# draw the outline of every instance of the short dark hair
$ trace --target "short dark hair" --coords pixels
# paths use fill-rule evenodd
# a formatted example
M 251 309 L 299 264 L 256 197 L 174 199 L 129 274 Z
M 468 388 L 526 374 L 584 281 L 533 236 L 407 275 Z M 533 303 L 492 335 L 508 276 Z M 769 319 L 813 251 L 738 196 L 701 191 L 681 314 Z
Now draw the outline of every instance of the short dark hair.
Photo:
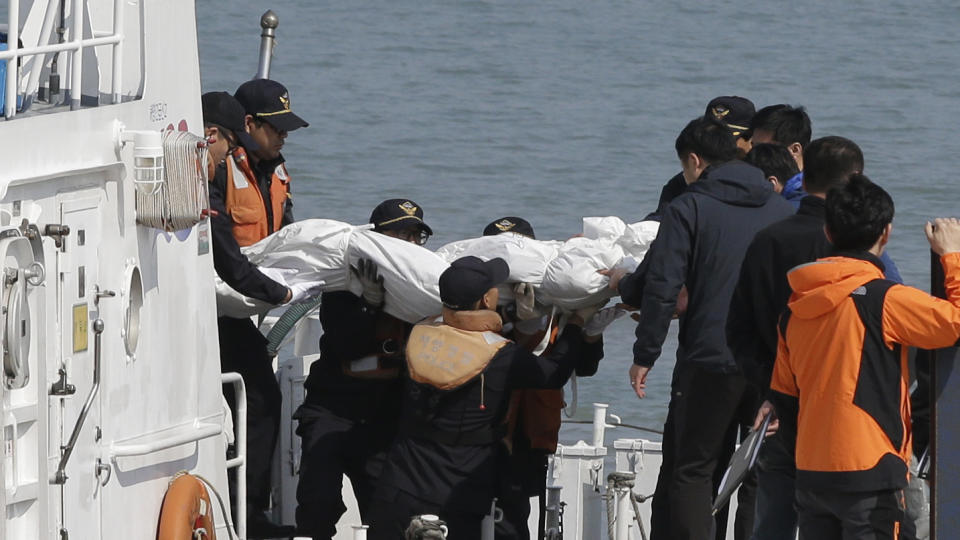
M 689 122 L 676 139 L 675 146 L 678 157 L 682 159 L 691 153 L 695 153 L 709 164 L 716 164 L 734 160 L 737 155 L 737 148 L 735 138 L 725 124 L 710 116 L 701 116 Z
M 839 250 L 866 251 L 875 244 L 894 217 L 894 203 L 889 194 L 882 188 L 860 173 L 852 174 L 847 182 L 831 189 L 826 198 L 826 226 L 830 234 L 834 247 Z
M 775 177 L 781 185 L 785 184 L 789 179 L 795 176 L 800 172 L 795 159 L 786 147 L 774 144 L 765 143 L 753 146 L 751 150 L 746 156 L 744 161 L 762 170 L 765 177 Z
M 845 182 L 855 173 L 862 173 L 864 168 L 864 159 L 862 151 L 857 144 L 850 140 L 839 136 L 827 136 L 815 140 L 805 147 L 803 152 L 804 174 L 804 188 L 809 193 L 826 193 L 831 189 Z
M 795 107 L 785 104 L 778 104 L 765 107 L 759 110 L 752 119 L 750 127 L 752 133 L 761 130 L 770 132 L 774 141 L 786 147 L 796 142 L 805 147 L 810 143 L 812 131 L 810 119 L 803 106 Z

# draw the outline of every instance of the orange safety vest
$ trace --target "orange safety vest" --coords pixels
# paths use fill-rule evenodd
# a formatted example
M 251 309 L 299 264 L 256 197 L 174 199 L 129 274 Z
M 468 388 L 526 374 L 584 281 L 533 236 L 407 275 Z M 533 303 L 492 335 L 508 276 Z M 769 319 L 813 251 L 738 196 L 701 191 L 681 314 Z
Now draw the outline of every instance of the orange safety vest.
M 244 148 L 237 148 L 228 159 L 225 204 L 227 212 L 233 220 L 233 234 L 240 247 L 251 245 L 280 229 L 287 200 L 289 196 L 289 185 L 290 179 L 284 164 L 279 164 L 272 175 L 270 187 L 270 199 L 272 210 L 272 223 L 269 223 L 264 200 L 258 185 L 257 178 L 252 169 Z

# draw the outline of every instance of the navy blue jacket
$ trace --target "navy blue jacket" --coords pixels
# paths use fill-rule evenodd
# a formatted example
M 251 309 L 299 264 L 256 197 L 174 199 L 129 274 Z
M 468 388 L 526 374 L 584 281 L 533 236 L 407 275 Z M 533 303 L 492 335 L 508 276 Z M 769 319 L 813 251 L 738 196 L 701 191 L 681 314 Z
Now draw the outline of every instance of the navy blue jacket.
M 793 206 L 776 194 L 759 169 L 738 160 L 711 167 L 664 210 L 658 236 L 646 256 L 646 274 L 641 298 L 630 297 L 631 279 L 627 277 L 621 291 L 625 303 L 640 307 L 641 315 L 634 346 L 634 364 L 651 367 L 659 357 L 676 305 L 677 295 L 685 283 L 689 293 L 688 311 L 681 316 L 677 362 L 694 362 L 712 370 L 731 373 L 738 369 L 727 345 L 726 322 L 730 301 L 740 273 L 741 262 L 754 235 L 763 228 L 794 213 Z

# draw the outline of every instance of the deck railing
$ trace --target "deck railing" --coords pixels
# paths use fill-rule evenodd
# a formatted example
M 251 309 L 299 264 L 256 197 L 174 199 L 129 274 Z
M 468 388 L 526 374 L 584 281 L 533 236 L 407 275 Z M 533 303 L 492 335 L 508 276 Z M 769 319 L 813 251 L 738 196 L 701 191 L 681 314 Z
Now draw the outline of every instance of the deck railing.
M 19 59 L 33 56 L 72 51 L 72 59 L 70 67 L 70 110 L 80 109 L 82 76 L 82 57 L 84 49 L 112 44 L 111 103 L 119 103 L 121 99 L 122 83 L 122 57 L 124 37 L 122 31 L 124 0 L 113 0 L 113 32 L 83 40 L 84 12 L 85 0 L 72 0 L 72 29 L 70 35 L 70 39 L 61 43 L 40 45 L 32 47 L 19 47 L 20 31 L 19 27 L 20 11 L 20 0 L 11 0 L 8 4 L 8 50 L 0 52 L 0 59 L 7 62 L 5 86 L 4 117 L 9 120 L 17 114 L 17 97 L 19 86 L 19 76 L 17 65 Z M 57 9 L 61 2 L 70 2 L 71 0 L 49 0 L 39 37 L 38 43 L 47 43 L 52 35 Z M 35 61 L 32 65 L 26 93 L 32 93 L 46 61 Z

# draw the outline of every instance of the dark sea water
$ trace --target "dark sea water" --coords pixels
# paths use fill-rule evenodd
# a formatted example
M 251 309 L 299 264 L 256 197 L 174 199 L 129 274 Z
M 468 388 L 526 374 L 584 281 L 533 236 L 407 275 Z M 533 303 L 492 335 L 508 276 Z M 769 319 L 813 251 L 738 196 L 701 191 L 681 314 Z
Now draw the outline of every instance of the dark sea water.
M 197 10 L 203 90 L 233 90 L 256 72 L 261 14 L 270 7 L 280 16 L 279 39 L 271 76 L 289 87 L 293 109 L 312 125 L 291 134 L 284 151 L 294 182 L 296 215 L 362 223 L 381 199 L 409 196 L 422 206 L 435 233 L 429 246 L 478 235 L 485 224 L 502 215 L 522 215 L 534 225 L 539 238 L 565 238 L 579 230 L 582 216 L 617 215 L 631 223 L 654 208 L 662 184 L 680 169 L 672 145 L 681 128 L 718 95 L 743 95 L 761 106 L 778 103 L 807 106 L 815 136 L 841 135 L 855 140 L 865 151 L 867 175 L 892 193 L 898 207 L 890 252 L 908 284 L 928 289 L 929 255 L 921 226 L 934 216 L 959 215 L 960 185 L 955 181 L 960 117 L 960 4 L 953 2 L 810 2 L 790 4 L 749 0 L 735 3 L 647 2 L 381 1 L 367 2 L 199 0 Z M 638 401 L 626 383 L 634 324 L 621 320 L 606 334 L 606 356 L 596 377 L 580 381 L 580 417 L 587 418 L 591 401 L 606 401 L 625 422 L 659 427 L 665 417 L 676 340 L 674 326 L 651 377 L 647 400 Z M 584 426 L 568 426 L 564 439 L 589 437 Z M 633 431 L 614 431 L 612 437 L 637 436 Z

